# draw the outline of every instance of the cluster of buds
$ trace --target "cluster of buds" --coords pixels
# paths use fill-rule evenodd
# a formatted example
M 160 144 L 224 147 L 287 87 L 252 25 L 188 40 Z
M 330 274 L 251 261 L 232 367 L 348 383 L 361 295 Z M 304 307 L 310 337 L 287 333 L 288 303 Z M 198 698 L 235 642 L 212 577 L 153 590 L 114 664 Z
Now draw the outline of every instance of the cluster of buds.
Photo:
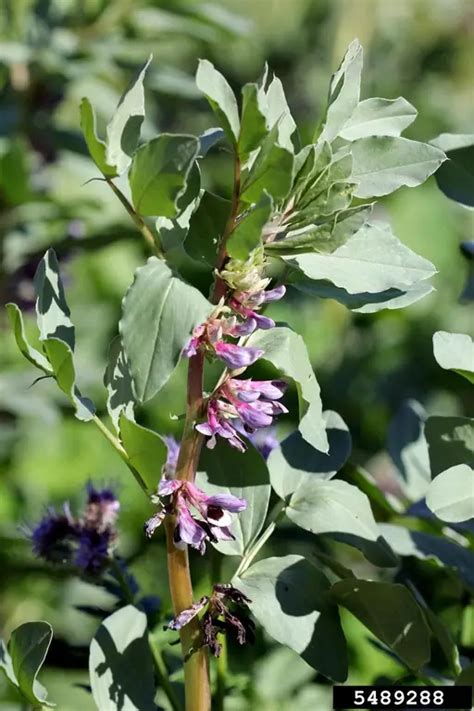
M 221 650 L 221 645 L 218 641 L 218 634 L 226 633 L 233 634 L 239 644 L 252 643 L 254 639 L 254 622 L 249 618 L 248 605 L 251 601 L 242 592 L 228 584 L 215 584 L 211 596 L 204 596 L 199 601 L 177 615 L 168 625 L 165 629 L 178 631 L 205 609 L 204 613 L 200 621 L 201 633 L 201 646 L 208 646 L 214 656 L 219 657 Z
M 120 507 L 119 502 L 112 490 L 107 488 L 98 491 L 90 483 L 87 488 L 87 500 L 81 516 L 73 517 L 68 503 L 64 504 L 60 513 L 51 508 L 30 533 L 34 553 L 48 562 L 71 565 L 87 576 L 98 576 L 107 565 L 117 538 L 116 523 Z
M 149 538 L 161 524 L 166 514 L 175 514 L 174 543 L 177 548 L 184 548 L 188 544 L 204 554 L 207 541 L 216 542 L 220 540 L 235 540 L 229 528 L 232 522 L 232 514 L 239 513 L 247 507 L 247 501 L 228 494 L 208 495 L 191 482 L 163 478 L 159 484 L 157 496 L 152 497 L 152 501 L 160 505 L 160 509 L 145 523 L 145 532 Z M 164 503 L 161 498 L 168 499 Z
M 270 279 L 263 276 L 265 264 L 263 250 L 257 248 L 246 261 L 231 259 L 219 275 L 225 282 L 228 288 L 228 293 L 206 322 L 196 327 L 182 354 L 190 358 L 200 352 L 219 358 L 230 371 L 241 371 L 256 362 L 265 352 L 261 349 L 233 343 L 229 339 L 237 339 L 251 334 L 257 329 L 272 329 L 275 325 L 274 320 L 258 312 L 266 303 L 281 299 L 286 291 L 284 285 L 269 290 Z M 206 421 L 197 425 L 197 429 L 208 437 L 207 446 L 211 448 L 215 446 L 217 434 L 227 440 L 229 444 L 243 452 L 245 445 L 239 434 L 253 435 L 256 429 L 270 427 L 275 416 L 288 411 L 279 401 L 285 390 L 285 384 L 280 381 L 265 381 L 239 380 L 229 372 L 222 383 L 208 400 Z

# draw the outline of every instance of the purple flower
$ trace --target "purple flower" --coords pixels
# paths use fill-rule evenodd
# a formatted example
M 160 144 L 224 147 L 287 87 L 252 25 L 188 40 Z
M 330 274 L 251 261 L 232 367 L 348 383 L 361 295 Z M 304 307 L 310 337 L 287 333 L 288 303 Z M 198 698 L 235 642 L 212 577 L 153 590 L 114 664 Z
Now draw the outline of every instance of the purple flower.
M 208 437 L 207 447 L 213 449 L 216 444 L 216 436 L 220 436 L 227 440 L 231 446 L 244 452 L 246 448 L 245 444 L 239 436 L 234 424 L 232 424 L 230 417 L 237 417 L 237 412 L 235 408 L 230 412 L 226 412 L 227 409 L 222 401 L 214 399 L 209 402 L 207 413 L 207 422 L 196 425 L 197 430 Z
M 274 288 L 275 289 L 269 290 L 264 292 L 264 302 L 270 302 L 280 300 L 284 296 L 286 292 L 286 288 L 283 284 L 279 286 Z
M 166 462 L 163 468 L 163 475 L 171 479 L 175 473 L 179 455 L 180 448 L 180 444 L 173 436 L 169 435 L 163 437 L 164 440 L 167 447 L 167 457 Z
M 218 341 L 214 347 L 217 355 L 226 365 L 229 369 L 239 369 L 253 364 L 258 358 L 262 356 L 264 352 L 262 349 L 240 346 L 233 344 L 226 343 L 222 341 Z
M 114 493 L 111 489 L 107 488 L 100 490 L 95 489 L 90 482 L 87 486 L 88 497 L 83 517 L 83 523 L 87 528 L 96 530 L 102 532 L 115 526 L 120 508 L 120 504 Z
M 267 429 L 260 429 L 249 435 L 249 439 L 255 447 L 261 454 L 265 460 L 269 458 L 270 452 L 280 444 L 276 437 L 274 428 L 269 428 Z
M 88 577 L 100 574 L 107 565 L 117 534 L 115 526 L 120 506 L 117 498 L 111 489 L 96 489 L 92 484 L 88 484 L 85 508 L 80 517 L 74 517 L 71 513 L 68 505 L 64 505 L 63 512 L 59 514 L 51 508 L 33 530 L 31 536 L 34 554 L 50 562 L 73 565 Z
M 249 616 L 248 605 L 251 601 L 242 592 L 228 584 L 218 584 L 213 586 L 211 597 L 204 596 L 199 601 L 180 613 L 168 624 L 167 629 L 180 630 L 193 619 L 206 607 L 206 610 L 200 622 L 202 633 L 202 645 L 207 646 L 216 657 L 220 656 L 221 646 L 218 640 L 218 635 L 224 633 L 233 634 L 240 645 L 254 641 L 255 636 L 254 632 L 255 626 Z
M 107 530 L 100 532 L 93 528 L 84 528 L 79 533 L 79 544 L 74 559 L 74 564 L 86 574 L 94 576 L 100 574 L 107 564 L 109 559 L 109 548 L 111 544 L 111 531 Z
M 35 555 L 49 562 L 65 564 L 71 563 L 74 552 L 74 547 L 78 539 L 78 532 L 76 523 L 71 514 L 67 505 L 65 505 L 63 513 L 58 513 L 53 509 L 49 509 L 42 519 L 32 530 L 31 537 L 33 551 Z
M 146 523 L 145 529 L 148 535 L 152 535 L 163 519 L 166 513 L 176 513 L 176 524 L 174 532 L 174 540 L 176 547 L 180 548 L 188 544 L 204 554 L 207 541 L 228 540 L 234 539 L 229 527 L 232 522 L 232 514 L 238 513 L 245 509 L 247 505 L 246 501 L 228 494 L 208 495 L 192 483 L 184 481 L 162 479 L 158 489 L 158 497 L 170 497 L 170 501 Z

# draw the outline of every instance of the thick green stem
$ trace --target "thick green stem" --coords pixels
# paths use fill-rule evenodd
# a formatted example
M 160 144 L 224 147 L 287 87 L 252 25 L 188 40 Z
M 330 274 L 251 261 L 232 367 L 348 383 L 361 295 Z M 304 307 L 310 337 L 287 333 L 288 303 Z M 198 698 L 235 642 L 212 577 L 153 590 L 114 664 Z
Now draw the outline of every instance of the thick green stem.
M 185 423 L 175 475 L 176 479 L 193 482 L 196 473 L 203 441 L 203 437 L 195 428 L 195 424 L 203 410 L 203 384 L 204 356 L 202 352 L 190 358 L 188 369 L 187 406 Z M 180 635 L 183 653 L 185 681 L 186 711 L 209 711 L 211 704 L 207 649 L 200 646 L 201 631 L 198 620 L 195 618 L 180 630 Z M 175 615 L 193 604 L 193 594 L 187 549 L 183 550 L 177 549 L 174 543 L 175 517 L 169 514 L 165 521 L 169 583 Z M 226 261 L 226 241 L 234 228 L 237 217 L 240 198 L 240 161 L 236 154 L 234 166 L 234 184 L 231 211 L 221 240 L 216 267 L 220 270 Z M 216 303 L 225 295 L 226 287 L 222 279 L 217 275 L 211 300 Z

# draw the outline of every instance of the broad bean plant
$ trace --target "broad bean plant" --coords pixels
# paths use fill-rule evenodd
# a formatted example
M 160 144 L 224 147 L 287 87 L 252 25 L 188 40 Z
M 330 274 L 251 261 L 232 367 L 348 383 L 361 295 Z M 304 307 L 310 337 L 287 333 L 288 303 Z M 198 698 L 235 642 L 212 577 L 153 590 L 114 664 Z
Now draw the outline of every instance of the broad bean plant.
M 469 681 L 474 670 L 444 620 L 430 608 L 405 560 L 428 560 L 429 570 L 456 577 L 464 608 L 473 586 L 473 518 L 472 421 L 466 418 L 432 417 L 427 420 L 416 403 L 409 406 L 412 428 L 398 449 L 399 495 L 384 494 L 368 473 L 350 462 L 351 436 L 339 414 L 327 410 L 303 338 L 286 323 L 276 323 L 266 309 L 293 289 L 315 299 L 333 299 L 360 314 L 407 307 L 431 293 L 435 266 L 400 242 L 377 208 L 376 200 L 403 187 L 415 188 L 436 172 L 440 188 L 452 199 L 473 206 L 461 174 L 473 137 L 444 135 L 427 144 L 401 137 L 418 112 L 406 99 L 360 98 L 363 47 L 354 39 L 330 82 L 327 109 L 309 144 L 303 146 L 280 81 L 266 66 L 258 82 L 245 84 L 238 99 L 224 77 L 206 59 L 199 62 L 195 83 L 208 101 L 216 124 L 199 136 L 163 133 L 143 143 L 139 136 L 145 116 L 144 84 L 149 60 L 120 101 L 102 139 L 97 134 L 94 108 L 86 97 L 80 105 L 80 122 L 91 160 L 91 177 L 106 183 L 120 201 L 153 254 L 137 271 L 122 303 L 122 312 L 105 373 L 108 419 L 101 418 L 75 378 L 75 332 L 54 250 L 47 250 L 34 278 L 40 349 L 28 344 L 21 311 L 14 303 L 7 306 L 17 346 L 41 377 L 54 379 L 80 421 L 96 426 L 126 465 L 144 494 L 143 537 L 166 536 L 167 565 L 173 610 L 161 609 L 151 593 L 143 594 L 119 548 L 120 505 L 115 490 L 88 484 L 83 511 L 49 509 L 29 533 L 35 555 L 109 591 L 117 602 L 113 613 L 102 619 L 90 648 L 90 691 L 100 711 L 166 709 L 200 711 L 223 709 L 228 695 L 243 708 L 257 708 L 227 671 L 227 644 L 235 651 L 264 634 L 297 653 L 327 683 L 342 683 L 348 678 L 349 656 L 339 611 L 359 619 L 383 651 L 398 661 L 406 679 L 420 683 Z M 21 624 L 2 648 L 0 666 L 32 709 L 53 706 L 37 677 L 54 632 L 46 621 Z M 182 360 L 187 364 L 186 404 L 180 441 L 140 425 L 135 410 L 159 394 Z M 474 381 L 472 340 L 465 334 L 434 333 L 434 353 L 439 365 Z M 229 198 L 208 191 L 203 180 L 207 152 L 225 152 L 233 179 Z M 203 556 L 215 556 L 214 579 L 199 597 L 193 590 L 190 566 L 199 566 Z M 359 550 L 373 574 L 362 580 L 339 557 L 334 541 Z M 297 539 L 288 533 L 286 555 L 268 557 L 270 537 L 298 529 L 310 544 L 311 554 L 300 555 Z M 180 661 L 171 665 L 166 650 L 180 635 Z M 290 407 L 299 424 L 292 432 L 280 426 Z M 429 520 L 429 532 L 416 530 L 409 521 Z M 406 429 L 400 422 L 393 429 L 400 442 Z M 414 468 L 414 447 L 421 453 Z

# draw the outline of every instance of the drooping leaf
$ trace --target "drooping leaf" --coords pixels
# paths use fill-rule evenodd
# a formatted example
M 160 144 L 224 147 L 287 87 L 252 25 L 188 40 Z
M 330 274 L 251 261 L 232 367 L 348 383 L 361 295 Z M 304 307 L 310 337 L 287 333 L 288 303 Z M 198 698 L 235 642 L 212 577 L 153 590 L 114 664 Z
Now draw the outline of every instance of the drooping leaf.
M 303 338 L 287 327 L 277 327 L 267 331 L 257 331 L 249 338 L 248 345 L 264 349 L 262 359 L 270 362 L 284 375 L 294 380 L 298 391 L 300 417 L 299 430 L 303 438 L 310 444 L 324 453 L 328 452 L 329 447 L 322 410 L 322 405 L 320 397 L 320 389 L 311 365 Z
M 116 166 L 107 164 L 106 153 L 106 146 L 105 142 L 98 138 L 96 130 L 96 118 L 94 110 L 89 100 L 84 97 L 81 102 L 80 109 L 80 124 L 90 154 L 97 166 L 103 174 L 109 177 L 115 177 L 117 174 Z
M 354 579 L 347 579 L 334 584 L 331 589 L 331 596 L 340 605 L 346 608 L 358 619 L 381 641 L 394 651 L 410 669 L 418 670 L 430 659 L 430 632 L 423 615 L 413 596 L 405 586 L 396 584 Z
M 156 230 L 159 236 L 161 246 L 164 252 L 168 253 L 173 250 L 181 248 L 187 236 L 193 214 L 198 208 L 202 196 L 200 171 L 196 161 L 191 169 L 187 181 L 186 191 L 178 198 L 176 205 L 179 213 L 176 217 L 172 219 L 165 217 L 158 217 L 155 223 Z
M 167 447 L 162 438 L 155 432 L 138 424 L 127 416 L 126 412 L 122 410 L 119 417 L 119 423 L 120 435 L 123 446 L 126 451 L 131 464 L 140 474 L 151 491 L 156 491 L 161 476 L 162 468 L 167 458 Z
M 189 231 L 184 244 L 185 251 L 193 258 L 204 263 L 214 268 L 217 258 L 218 246 L 224 232 L 231 208 L 231 202 L 210 192 L 204 191 L 197 208 L 190 219 Z
M 133 390 L 133 383 L 124 351 L 119 337 L 116 337 L 112 342 L 109 349 L 109 358 L 108 363 L 104 377 L 104 384 L 107 390 L 107 409 L 114 425 L 115 429 L 119 431 L 119 417 L 123 411 L 129 420 L 134 420 L 134 414 L 135 398 Z
M 454 569 L 468 587 L 474 588 L 474 552 L 457 544 L 443 537 L 417 531 L 413 531 L 401 526 L 383 523 L 378 525 L 381 533 L 395 552 L 401 556 L 412 556 L 422 560 L 433 560 L 441 565 Z
M 269 635 L 279 642 L 293 649 L 312 667 L 330 679 L 341 682 L 347 678 L 347 655 L 345 639 L 340 624 L 337 608 L 331 604 L 329 596 L 329 582 L 322 572 L 299 555 L 289 555 L 284 557 L 267 558 L 254 564 L 239 578 L 234 578 L 233 583 L 251 599 L 250 607 L 253 614 Z M 325 643 L 329 638 L 331 643 Z
M 274 76 L 266 91 L 266 112 L 267 124 L 270 129 L 277 127 L 278 145 L 293 153 L 294 149 L 291 137 L 296 129 L 296 124 L 291 114 L 286 98 L 281 80 L 278 77 Z
M 431 480 L 427 445 L 424 433 L 424 425 L 426 414 L 422 406 L 416 400 L 408 400 L 402 404 L 389 425 L 387 448 L 401 478 L 400 484 L 406 497 L 414 501 L 424 496 Z
M 330 534 L 339 540 L 359 548 L 370 561 L 377 565 L 391 567 L 398 563 L 381 535 L 374 518 L 368 498 L 355 487 L 341 480 L 326 481 L 321 479 L 305 477 L 292 494 L 286 512 L 287 516 L 297 525 L 315 534 Z
M 361 75 L 363 63 L 363 51 L 359 42 L 356 38 L 350 44 L 340 66 L 331 79 L 329 93 L 329 104 L 324 129 L 320 137 L 327 141 L 331 141 L 336 137 L 359 103 Z
M 407 290 L 435 273 L 435 268 L 429 261 L 417 255 L 400 242 L 393 234 L 388 225 L 366 223 L 347 242 L 330 254 L 306 254 L 284 257 L 285 261 L 297 267 L 311 280 L 327 280 L 351 294 L 379 294 L 389 289 Z
M 247 501 L 247 508 L 234 517 L 234 521 L 230 528 L 232 533 L 235 537 L 235 541 L 221 541 L 213 545 L 222 553 L 229 555 L 243 555 L 254 541 L 262 529 L 267 512 L 271 489 L 269 482 L 269 473 L 264 460 L 254 447 L 249 443 L 246 451 L 242 453 L 230 447 L 220 439 L 213 450 L 203 449 L 199 465 L 200 473 L 198 483 L 207 492 L 211 494 L 220 493 L 230 493 Z
M 237 143 L 239 136 L 240 123 L 237 102 L 234 94 L 229 84 L 222 74 L 216 70 L 212 63 L 207 60 L 199 60 L 199 64 L 196 75 L 196 83 L 198 88 L 207 98 L 222 127 L 231 143 Z
M 154 396 L 167 381 L 177 364 L 182 350 L 189 339 L 193 328 L 204 321 L 212 310 L 212 306 L 198 290 L 176 277 L 167 265 L 155 257 L 151 257 L 145 265 L 136 271 L 134 280 L 123 301 L 123 313 L 119 327 L 123 345 L 134 383 L 137 399 L 143 402 Z
M 276 201 L 285 198 L 291 187 L 294 155 L 287 149 L 278 144 L 278 126 L 275 126 L 267 135 L 263 141 L 260 150 L 242 183 L 241 199 L 249 203 L 258 203 L 264 190 Z
M 93 417 L 95 411 L 92 401 L 82 396 L 76 385 L 76 377 L 73 359 L 73 354 L 75 343 L 75 330 L 70 317 L 70 311 L 66 301 L 64 290 L 59 271 L 59 267 L 56 256 L 53 250 L 49 249 L 39 264 L 34 279 L 36 294 L 36 304 L 37 322 L 44 351 L 58 386 L 68 397 L 74 405 L 77 419 L 88 421 Z
M 42 621 L 26 622 L 12 631 L 7 649 L 0 640 L 0 666 L 11 683 L 18 688 L 24 699 L 35 708 L 52 707 L 56 705 L 47 700 L 47 691 L 36 678 L 45 660 L 53 635 L 53 631 L 49 623 Z
M 147 639 L 147 622 L 146 615 L 132 605 L 127 605 L 106 618 L 100 626 L 90 646 L 89 671 L 93 698 L 98 708 L 110 711 L 156 711 L 154 700 L 155 690 L 152 659 Z
M 466 378 L 469 382 L 474 383 L 474 341 L 469 335 L 439 331 L 433 335 L 433 347 L 435 359 L 442 368 L 448 370 L 452 370 Z
M 256 84 L 246 84 L 242 89 L 242 113 L 238 145 L 239 153 L 242 159 L 246 158 L 250 152 L 258 148 L 262 139 L 264 138 L 267 132 L 266 109 L 266 97 L 264 91 Z
M 474 469 L 466 464 L 459 464 L 449 468 L 441 473 L 431 482 L 426 494 L 426 503 L 430 510 L 442 521 L 456 523 L 474 519 Z
M 358 104 L 338 134 L 346 140 L 351 141 L 370 136 L 399 136 L 415 119 L 418 111 L 407 101 L 403 97 L 399 97 L 393 100 L 373 98 L 362 101 Z
M 432 479 L 450 467 L 460 464 L 466 464 L 474 468 L 474 419 L 458 417 L 429 417 L 426 423 L 425 433 L 428 449 L 431 473 Z
M 106 156 L 106 163 L 110 166 L 115 166 L 119 175 L 126 171 L 130 164 L 133 155 L 136 150 L 145 113 L 145 101 L 143 83 L 146 71 L 152 60 L 151 55 L 136 78 L 121 98 L 112 118 L 107 127 Z
M 272 200 L 268 194 L 264 192 L 259 201 L 249 212 L 240 219 L 235 228 L 230 235 L 227 244 L 227 251 L 230 257 L 243 260 L 247 259 L 251 251 L 258 247 L 262 244 L 262 232 L 263 228 L 269 219 L 272 211 Z
M 414 187 L 420 185 L 432 174 L 436 171 L 446 158 L 444 153 L 433 146 L 404 138 L 389 136 L 373 136 L 359 139 L 353 142 L 351 146 L 353 161 L 353 177 L 358 183 L 355 192 L 356 197 L 365 198 L 386 195 L 396 190 L 402 186 Z
M 155 216 L 174 217 L 178 214 L 177 201 L 184 192 L 188 175 L 199 151 L 199 140 L 194 136 L 171 134 L 162 134 L 139 148 L 134 156 L 129 176 L 133 205 L 139 214 L 147 216 Z
M 284 439 L 279 446 L 272 450 L 267 462 L 270 474 L 271 484 L 278 495 L 284 500 L 296 490 L 300 484 L 306 481 L 331 479 L 343 465 L 349 456 L 351 449 L 351 438 L 348 428 L 340 416 L 331 410 L 323 413 L 329 446 L 329 450 L 326 454 L 316 449 L 305 441 L 299 431 L 294 432 Z
M 6 307 L 17 345 L 20 351 L 28 361 L 47 374 L 52 374 L 52 369 L 48 361 L 44 355 L 30 345 L 27 340 L 21 311 L 15 303 L 8 303 Z
M 474 207 L 474 135 L 442 134 L 430 142 L 446 153 L 448 160 L 440 166 L 435 176 L 439 187 L 446 196 L 457 202 L 470 207 Z

